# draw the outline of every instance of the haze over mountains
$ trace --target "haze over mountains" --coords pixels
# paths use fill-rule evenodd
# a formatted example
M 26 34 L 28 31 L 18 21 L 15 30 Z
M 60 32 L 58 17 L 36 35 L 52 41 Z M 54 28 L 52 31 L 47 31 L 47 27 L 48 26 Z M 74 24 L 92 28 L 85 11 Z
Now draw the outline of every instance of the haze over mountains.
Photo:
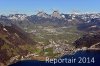
M 31 15 L 29 16 L 25 14 L 11 14 L 7 16 L 3 15 L 0 15 L 0 57 L 0 64 L 9 64 L 15 61 L 22 60 L 23 58 L 26 59 L 26 56 L 30 55 L 32 52 L 32 57 L 28 57 L 27 59 L 33 59 L 33 55 L 34 57 L 36 53 L 36 57 L 38 56 L 47 57 L 45 56 L 54 57 L 58 57 L 67 54 L 71 54 L 73 50 L 74 49 L 78 47 L 86 47 L 88 48 L 95 44 L 99 43 L 98 47 L 100 44 L 100 13 L 88 14 L 67 14 L 59 13 L 58 11 L 54 11 L 52 14 L 48 14 L 44 12 L 40 11 L 42 12 L 39 12 L 35 15 Z
M 92 24 L 88 26 L 94 27 L 93 26 L 98 28 L 99 30 L 99 22 L 97 21 L 100 21 L 100 13 L 90 14 L 62 14 L 57 11 L 55 11 L 51 14 L 47 14 L 47 13 L 40 11 L 42 12 L 39 12 L 35 15 L 28 16 L 25 14 L 11 14 L 7 16 L 1 15 L 0 18 L 0 23 L 3 23 L 5 25 L 11 25 L 11 23 L 16 24 L 18 26 L 24 28 L 22 27 L 27 28 L 29 26 L 31 26 L 33 24 L 39 24 L 44 25 L 42 24 L 47 25 L 53 25 L 58 26 L 56 25 L 63 26 L 72 25 L 85 24 L 83 25 L 92 23 Z M 95 21 L 95 26 L 94 24 Z

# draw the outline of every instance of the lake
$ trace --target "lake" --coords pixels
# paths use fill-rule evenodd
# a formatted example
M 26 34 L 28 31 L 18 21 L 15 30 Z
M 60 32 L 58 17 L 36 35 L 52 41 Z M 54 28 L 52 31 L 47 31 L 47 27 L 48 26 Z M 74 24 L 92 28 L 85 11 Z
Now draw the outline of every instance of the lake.
M 48 63 L 45 61 L 29 60 L 21 61 L 20 61 L 14 64 L 8 66 L 100 66 L 100 51 L 79 51 L 77 52 L 73 55 L 66 55 L 58 59 L 59 61 L 59 59 L 63 59 L 62 63 L 58 63 L 62 61 L 61 60 L 58 62 L 56 61 L 55 65 L 54 63 L 50 63 L 50 61 L 48 61 Z M 53 61 L 52 60 L 52 62 L 53 62 Z

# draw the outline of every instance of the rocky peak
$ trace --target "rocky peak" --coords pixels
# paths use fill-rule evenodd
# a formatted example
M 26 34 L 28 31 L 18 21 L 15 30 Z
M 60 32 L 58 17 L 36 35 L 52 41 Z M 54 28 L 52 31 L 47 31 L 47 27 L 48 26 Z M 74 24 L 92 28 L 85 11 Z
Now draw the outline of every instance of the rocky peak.
M 63 17 L 61 15 L 58 11 L 54 11 L 51 16 L 59 19 Z
M 25 20 L 27 16 L 26 14 L 10 14 L 8 18 L 8 19 L 17 20 Z
M 38 17 L 42 17 L 47 18 L 49 17 L 49 15 L 42 11 L 41 11 L 36 14 Z
M 1 15 L 0 14 L 0 19 L 7 19 L 7 16 Z

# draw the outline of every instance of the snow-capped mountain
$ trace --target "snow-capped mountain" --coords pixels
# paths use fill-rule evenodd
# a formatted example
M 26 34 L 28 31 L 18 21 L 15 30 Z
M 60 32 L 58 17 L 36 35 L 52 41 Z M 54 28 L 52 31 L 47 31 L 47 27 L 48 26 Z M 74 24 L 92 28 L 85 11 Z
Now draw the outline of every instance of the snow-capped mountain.
M 13 20 L 25 20 L 27 16 L 26 14 L 10 14 L 8 17 L 8 19 Z

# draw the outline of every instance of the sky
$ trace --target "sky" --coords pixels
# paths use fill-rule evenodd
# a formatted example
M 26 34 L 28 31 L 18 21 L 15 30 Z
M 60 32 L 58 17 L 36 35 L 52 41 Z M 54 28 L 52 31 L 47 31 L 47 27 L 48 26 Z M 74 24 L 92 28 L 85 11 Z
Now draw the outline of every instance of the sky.
M 43 11 L 49 13 L 51 13 L 55 10 L 57 10 L 61 12 L 62 13 L 71 13 L 75 11 L 76 12 L 82 13 L 89 12 L 100 12 L 100 0 L 0 0 L 0 14 L 11 14 L 16 13 L 20 13 L 24 14 L 22 13 L 29 14 L 35 14 L 39 11 Z

